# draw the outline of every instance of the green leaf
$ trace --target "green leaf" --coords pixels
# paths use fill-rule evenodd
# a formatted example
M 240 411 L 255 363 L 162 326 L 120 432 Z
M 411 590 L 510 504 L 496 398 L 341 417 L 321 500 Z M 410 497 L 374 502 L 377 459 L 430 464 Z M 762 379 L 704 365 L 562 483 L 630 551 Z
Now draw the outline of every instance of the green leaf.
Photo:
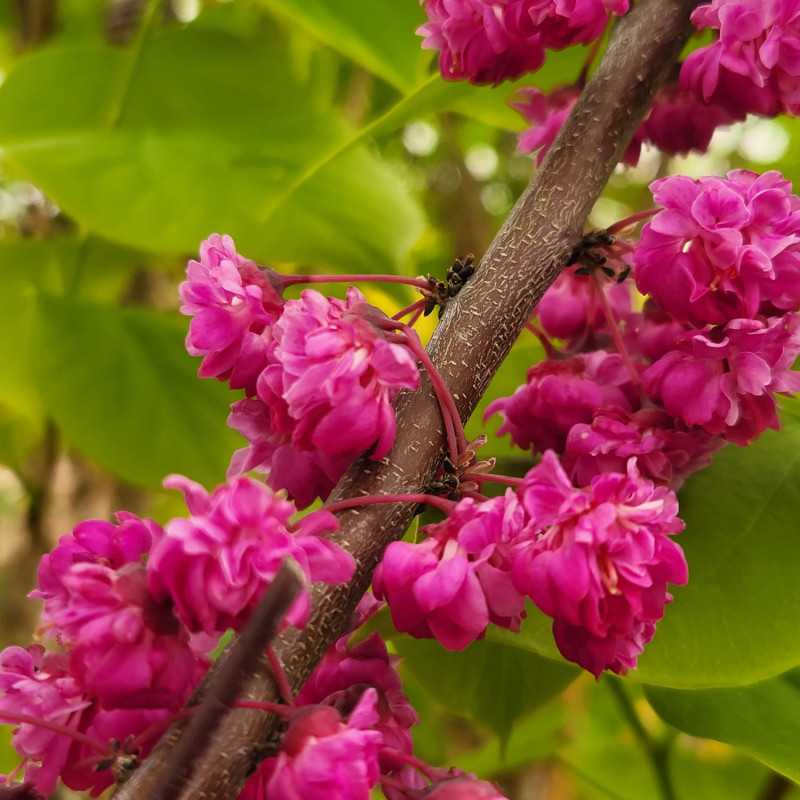
M 421 39 L 413 33 L 426 18 L 418 0 L 347 0 L 260 0 L 266 7 L 398 88 L 407 92 L 422 79 L 423 68 L 431 61 L 431 54 L 421 49 Z
M 45 50 L 20 62 L 0 89 L 0 144 L 11 167 L 40 187 L 84 226 L 113 240 L 156 252 L 189 253 L 213 230 L 227 231 L 236 237 L 242 250 L 262 260 L 314 262 L 357 270 L 384 270 L 400 261 L 421 232 L 422 216 L 396 171 L 363 147 L 350 145 L 353 134 L 335 114 L 308 101 L 308 89 L 280 42 L 255 41 L 192 27 L 164 32 L 145 42 L 140 53 L 97 45 Z M 48 103 L 30 104 L 41 86 L 48 86 Z
M 694 736 L 718 740 L 733 745 L 761 761 L 771 768 L 800 783 L 800 669 L 751 686 L 697 691 L 685 691 L 648 687 L 646 693 L 649 701 L 659 715 L 671 725 Z
M 448 652 L 436 641 L 398 637 L 393 643 L 404 660 L 404 665 L 431 695 L 435 702 L 451 711 L 488 727 L 503 740 L 508 739 L 517 720 L 559 693 L 577 677 L 578 671 L 573 667 L 541 658 L 511 645 L 484 640 L 475 643 L 462 653 Z
M 674 602 L 667 607 L 665 616 L 631 676 L 648 684 L 689 689 L 745 685 L 780 674 L 800 663 L 800 639 L 797 635 L 797 619 L 800 614 L 800 552 L 796 540 L 797 509 L 800 505 L 800 421 L 793 406 L 787 406 L 781 432 L 769 432 L 748 448 L 728 447 L 717 455 L 712 467 L 690 478 L 680 495 L 680 510 L 687 529 L 676 538 L 685 550 L 690 574 L 688 586 L 673 588 Z M 550 620 L 533 608 L 518 637 L 523 645 L 542 655 L 558 658 L 550 630 Z M 492 637 L 507 635 L 498 631 Z
M 111 472 L 131 482 L 156 487 L 167 473 L 180 472 L 208 485 L 222 480 L 232 451 L 243 444 L 239 437 L 225 426 L 227 407 L 234 397 L 222 384 L 196 379 L 197 362 L 186 355 L 183 346 L 185 323 L 179 318 L 150 311 L 116 308 L 72 301 L 41 294 L 37 304 L 31 351 L 34 376 L 46 413 L 56 421 L 68 442 Z
M 689 565 L 689 584 L 674 591 L 675 599 L 642 658 L 636 676 L 644 682 L 675 688 L 700 688 L 745 685 L 779 674 L 800 663 L 800 638 L 797 634 L 797 620 L 800 615 L 800 551 L 796 538 L 797 510 L 800 506 L 800 420 L 792 410 L 785 413 L 781 432 L 768 432 L 755 444 L 746 448 L 728 447 L 716 456 L 713 467 L 690 478 L 680 496 L 681 513 L 687 528 L 677 539 L 684 548 Z

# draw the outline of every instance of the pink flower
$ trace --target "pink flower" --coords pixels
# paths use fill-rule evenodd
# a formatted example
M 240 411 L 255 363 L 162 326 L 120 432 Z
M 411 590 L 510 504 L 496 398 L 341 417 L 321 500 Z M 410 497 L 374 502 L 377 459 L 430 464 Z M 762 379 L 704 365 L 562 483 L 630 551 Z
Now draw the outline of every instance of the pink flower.
M 539 534 L 520 545 L 512 574 L 518 589 L 530 596 L 541 610 L 554 619 L 554 635 L 561 654 L 598 676 L 605 668 L 621 673 L 635 667 L 638 655 L 649 640 L 671 597 L 667 591 L 667 583 L 685 584 L 688 570 L 682 551 L 669 537 L 683 529 L 674 492 L 665 487 L 657 487 L 640 476 L 632 458 L 627 473 L 605 473 L 594 478 L 588 488 L 575 489 L 552 450 L 544 454 L 542 462 L 528 473 L 519 494 Z
M 117 753 L 120 765 L 127 759 L 134 763 L 146 757 L 168 725 L 174 712 L 166 709 L 129 709 L 103 710 L 94 705 L 83 713 L 81 721 L 81 732 L 102 743 L 108 743 L 108 754 Z M 104 790 L 118 781 L 111 765 L 101 769 L 103 758 L 95 749 L 83 744 L 73 743 L 67 760 L 61 772 L 61 780 L 69 788 L 75 791 L 89 791 L 93 797 L 99 796 Z M 145 735 L 145 741 L 140 740 L 141 735 Z
M 122 512 L 119 528 L 99 521 L 91 521 L 78 526 L 71 536 L 63 537 L 53 552 L 42 560 L 39 585 L 33 595 L 44 600 L 42 616 L 44 623 L 70 651 L 71 671 L 80 676 L 84 688 L 108 708 L 173 708 L 181 705 L 205 671 L 206 662 L 193 651 L 188 635 L 168 607 L 158 602 L 148 591 L 143 557 L 150 544 L 150 538 L 160 536 L 160 529 L 152 523 Z
M 495 785 L 469 776 L 464 776 L 444 780 L 413 796 L 426 800 L 509 800 Z
M 689 475 L 710 465 L 713 453 L 722 446 L 723 442 L 702 429 L 681 427 L 670 415 L 657 408 L 646 408 L 632 413 L 618 408 L 597 411 L 590 424 L 582 423 L 574 426 L 569 433 L 562 461 L 566 471 L 578 486 L 588 485 L 595 476 L 611 472 L 624 472 L 630 457 L 636 457 L 638 470 L 645 478 L 677 490 Z
M 355 566 L 352 557 L 324 536 L 339 527 L 335 517 L 324 510 L 304 517 L 293 531 L 289 519 L 295 512 L 294 506 L 262 484 L 244 477 L 236 479 L 208 494 L 200 485 L 180 476 L 170 476 L 163 485 L 183 491 L 191 517 L 171 520 L 166 527 L 166 534 L 154 547 L 148 565 L 149 586 L 154 595 L 172 603 L 180 619 L 190 631 L 217 635 L 231 627 L 239 629 L 246 621 L 285 558 L 293 558 L 311 582 L 339 583 L 350 579 Z M 309 598 L 307 590 L 297 600 L 286 617 L 290 624 L 302 627 L 309 615 Z
M 511 396 L 497 399 L 487 407 L 484 418 L 499 412 L 504 420 L 497 434 L 510 433 L 513 443 L 524 449 L 532 448 L 542 452 L 548 449 L 563 450 L 569 430 L 576 424 L 590 422 L 595 411 L 602 407 L 617 407 L 632 411 L 630 377 L 620 356 L 601 350 L 561 360 L 548 360 L 536 365 L 529 370 L 526 383 Z
M 282 750 L 277 759 L 267 760 L 250 780 L 239 800 L 300 800 L 369 800 L 371 789 L 377 784 L 380 774 L 378 756 L 382 741 L 381 733 L 371 728 L 378 722 L 377 697 L 375 689 L 367 689 L 345 723 L 339 713 L 331 706 L 312 706 L 302 710 L 290 723 L 282 744 Z
M 673 317 L 662 310 L 652 299 L 647 299 L 641 312 L 627 316 L 624 335 L 626 347 L 631 354 L 639 354 L 645 361 L 654 361 L 673 349 L 676 341 L 688 330 L 692 329 L 690 325 L 678 321 Z
M 229 423 L 244 434 L 252 444 L 233 456 L 229 476 L 254 468 L 265 470 L 272 488 L 286 488 L 300 506 L 309 505 L 316 496 L 325 497 L 357 455 L 369 450 L 373 460 L 385 457 L 394 442 L 396 426 L 392 402 L 401 389 L 417 389 L 420 374 L 413 356 L 407 346 L 391 340 L 380 327 L 385 318 L 382 312 L 367 304 L 359 290 L 350 288 L 345 301 L 325 297 L 313 290 L 304 291 L 299 300 L 287 301 L 283 315 L 273 328 L 274 344 L 257 384 L 258 398 L 234 404 Z
M 779 423 L 774 393 L 800 390 L 800 375 L 791 368 L 800 351 L 800 317 L 792 313 L 766 321 L 743 319 L 732 320 L 727 326 L 686 334 L 676 343 L 676 347 L 648 368 L 643 377 L 646 391 L 671 414 L 689 425 L 701 426 L 707 431 L 740 445 L 749 444 L 767 428 L 778 429 Z
M 723 323 L 738 317 L 749 317 L 800 308 L 800 198 L 791 193 L 791 184 L 775 171 L 760 175 L 741 170 L 729 173 L 727 178 L 703 178 L 698 180 L 677 176 L 656 181 L 651 187 L 655 201 L 664 208 L 643 229 L 641 241 L 635 253 L 635 279 L 640 292 L 651 294 L 662 308 L 680 320 L 687 320 L 696 324 Z
M 529 13 L 540 28 L 543 42 L 545 47 L 558 50 L 577 44 L 587 44 L 602 36 L 611 14 L 624 15 L 629 9 L 629 0 L 531 0 Z
M 510 581 L 512 545 L 524 526 L 524 513 L 510 490 L 505 496 L 480 503 L 468 498 L 460 501 L 445 521 L 425 528 L 429 538 L 418 544 L 395 542 L 390 544 L 374 577 L 373 584 L 376 597 L 387 600 L 396 628 L 417 638 L 435 638 L 448 650 L 461 650 L 483 635 L 490 621 L 518 631 L 523 611 L 523 600 Z
M 795 115 L 800 111 L 800 90 L 797 79 L 800 74 L 800 10 L 794 0 L 714 0 L 695 9 L 691 19 L 697 28 L 719 30 L 719 37 L 714 43 L 691 54 L 685 63 L 681 76 L 683 84 L 692 89 L 707 102 L 716 102 L 740 114 L 748 112 L 771 116 L 784 110 Z
M 520 135 L 517 149 L 522 153 L 530 154 L 535 152 L 537 164 L 541 164 L 573 108 L 580 94 L 580 88 L 573 85 L 558 88 L 547 94 L 534 87 L 526 87 L 519 90 L 511 105 L 533 126 Z M 634 166 L 639 162 L 642 139 L 636 134 L 623 155 L 623 163 Z
M 607 326 L 597 282 L 592 275 L 576 275 L 577 268 L 570 268 L 563 271 L 541 299 L 536 310 L 542 328 L 549 336 L 565 340 L 574 345 L 592 340 Z M 606 286 L 605 290 L 616 319 L 625 319 L 631 315 L 631 295 L 627 283 L 614 283 Z
M 254 391 L 256 378 L 265 365 L 269 327 L 280 315 L 283 305 L 279 282 L 270 279 L 270 271 L 259 268 L 256 263 L 238 254 L 232 237 L 213 234 L 200 245 L 200 261 L 191 260 L 187 267 L 187 280 L 180 285 L 181 313 L 193 317 L 185 343 L 189 354 L 204 357 L 199 371 L 200 377 L 213 377 L 229 381 L 232 388 L 243 388 L 251 395 Z
M 8 647 L 0 653 L 0 723 L 4 722 L 2 712 L 29 716 L 77 731 L 79 727 L 82 713 L 90 704 L 77 680 L 68 672 L 66 656 L 46 653 L 40 646 L 32 646 L 26 649 L 19 647 Z M 15 725 L 12 743 L 15 749 L 26 761 L 25 775 L 43 795 L 49 796 L 54 789 L 59 776 L 67 761 L 73 739 L 36 725 L 24 723 Z
M 703 153 L 707 151 L 715 130 L 720 127 L 744 118 L 744 114 L 735 115 L 720 106 L 703 102 L 695 94 L 680 87 L 676 84 L 672 84 L 658 93 L 651 111 L 639 131 L 639 137 L 669 155 L 687 154 L 692 151 Z
M 348 647 L 349 634 L 343 637 L 328 651 L 296 697 L 298 706 L 318 704 L 332 705 L 345 716 L 358 704 L 367 688 L 376 691 L 378 720 L 373 727 L 382 734 L 384 746 L 409 754 L 413 751 L 410 730 L 419 718 L 405 695 L 396 667 L 398 657 L 390 656 L 383 639 L 376 633 L 354 647 Z M 388 772 L 399 767 L 388 757 L 381 757 L 382 772 Z
M 529 11 L 532 0 L 423 0 L 428 20 L 416 33 L 424 38 L 422 48 L 440 51 L 439 64 L 442 75 L 447 80 L 467 80 L 476 84 L 498 84 L 505 80 L 513 80 L 526 73 L 536 71 L 544 62 L 545 54 L 541 41 L 540 32 Z

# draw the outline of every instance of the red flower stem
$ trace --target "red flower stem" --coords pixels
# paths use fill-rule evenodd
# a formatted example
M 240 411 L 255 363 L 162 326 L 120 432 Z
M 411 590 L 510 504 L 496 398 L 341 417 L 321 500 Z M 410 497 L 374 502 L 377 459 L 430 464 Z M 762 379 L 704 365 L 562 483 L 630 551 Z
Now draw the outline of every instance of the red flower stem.
M 281 663 L 271 644 L 266 647 L 266 655 L 280 696 L 286 704 L 290 707 L 294 705 L 294 698 L 292 690 L 285 672 Z
M 12 723 L 16 725 L 21 724 L 29 724 L 70 738 L 77 742 L 91 747 L 105 755 L 109 753 L 109 748 L 100 741 L 60 724 L 41 719 L 28 715 L 4 711 L 0 711 L 0 722 Z
M 548 358 L 557 358 L 559 354 L 558 350 L 554 346 L 549 338 L 535 323 L 528 321 L 525 325 L 526 329 L 535 335 L 540 342 Z
M 458 456 L 467 448 L 467 442 L 461 418 L 453 397 L 440 374 L 432 362 L 417 333 L 411 328 L 404 326 L 409 345 L 412 351 L 422 363 L 426 370 L 441 408 L 443 416 L 447 413 L 451 417 L 457 440 L 457 444 L 455 448 L 455 455 L 451 452 L 451 459 L 456 463 Z
M 641 386 L 641 376 L 628 351 L 621 332 L 618 321 L 615 316 L 609 300 L 601 277 L 595 272 L 594 277 L 602 308 L 611 332 L 613 342 L 625 365 L 631 377 L 632 382 L 637 386 Z
M 455 505 L 453 501 L 435 495 L 425 494 L 383 494 L 381 495 L 367 495 L 347 498 L 322 507 L 325 510 L 334 513 L 375 504 L 394 504 L 405 503 L 426 504 L 436 508 L 446 514 L 450 513 Z
M 402 309 L 393 315 L 392 319 L 399 321 L 405 317 L 418 311 L 421 313 L 425 306 L 427 300 L 423 299 L 417 301 Z M 413 321 L 408 324 L 413 325 Z M 418 318 L 419 314 L 418 313 L 416 318 Z
M 513 487 L 520 487 L 523 483 L 523 479 L 499 474 L 489 473 L 468 473 L 463 474 L 463 480 L 472 481 L 479 484 L 486 483 L 496 483 Z
M 413 767 L 423 774 L 427 778 L 432 781 L 436 781 L 437 777 L 432 767 L 412 755 L 407 754 L 393 748 L 384 748 L 380 753 L 395 760 Z
M 284 286 L 290 286 L 304 284 L 349 283 L 391 283 L 407 285 L 425 291 L 430 290 L 430 283 L 424 278 L 382 274 L 353 274 L 349 275 L 327 274 L 310 274 L 306 275 L 289 275 L 281 276 L 281 281 Z
M 413 327 L 422 315 L 425 309 L 424 303 L 413 313 L 408 322 L 409 327 Z
M 635 213 L 615 223 L 607 229 L 608 233 L 613 235 L 629 227 L 632 227 L 640 222 L 648 219 L 657 213 L 661 209 L 653 208 Z
M 234 708 L 243 709 L 260 710 L 287 719 L 295 712 L 294 708 L 290 706 L 268 702 L 245 700 L 235 700 L 233 706 Z

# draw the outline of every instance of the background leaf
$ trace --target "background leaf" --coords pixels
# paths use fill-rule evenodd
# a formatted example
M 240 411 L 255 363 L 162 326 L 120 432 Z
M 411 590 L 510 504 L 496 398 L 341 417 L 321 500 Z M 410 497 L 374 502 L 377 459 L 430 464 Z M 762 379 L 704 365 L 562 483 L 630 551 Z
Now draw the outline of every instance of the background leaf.
M 221 384 L 196 378 L 197 361 L 188 357 L 183 346 L 185 323 L 177 317 L 144 310 L 120 309 L 72 301 L 42 294 L 37 303 L 32 347 L 34 375 L 46 413 L 57 422 L 69 443 L 94 461 L 130 482 L 158 488 L 164 476 L 172 471 L 187 474 L 208 486 L 222 480 L 232 451 L 243 444 L 239 436 L 224 425 L 228 406 L 234 398 L 231 392 Z
M 364 148 L 351 148 L 333 160 L 326 160 L 351 133 L 335 114 L 306 102 L 307 90 L 279 42 L 269 47 L 230 35 L 191 28 L 162 33 L 145 43 L 139 60 L 131 66 L 129 52 L 97 45 L 43 51 L 22 61 L 0 89 L 0 143 L 10 164 L 24 177 L 37 183 L 86 227 L 116 241 L 158 252 L 193 252 L 200 240 L 216 229 L 234 234 L 243 251 L 263 260 L 314 262 L 376 272 L 399 263 L 421 232 L 422 217 L 398 173 Z M 31 108 L 28 99 L 43 84 L 51 88 L 53 101 Z M 313 175 L 294 191 L 290 187 L 311 168 Z
M 394 645 L 403 657 L 404 666 L 429 693 L 436 703 L 490 728 L 503 740 L 508 737 L 518 719 L 559 693 L 577 677 L 579 671 L 571 666 L 544 659 L 513 646 L 485 640 L 476 642 L 462 653 L 447 652 L 437 641 L 400 637 L 394 640 Z
M 796 782 L 800 782 L 800 670 L 795 670 L 779 677 L 747 687 L 698 691 L 684 691 L 647 687 L 647 698 L 659 715 L 671 725 L 694 736 L 713 739 L 734 745 Z

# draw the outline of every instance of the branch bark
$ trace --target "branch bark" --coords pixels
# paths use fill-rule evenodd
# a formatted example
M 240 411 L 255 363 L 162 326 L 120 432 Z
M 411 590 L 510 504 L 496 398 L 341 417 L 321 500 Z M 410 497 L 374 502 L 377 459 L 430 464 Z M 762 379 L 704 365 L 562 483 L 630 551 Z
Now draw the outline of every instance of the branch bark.
M 483 258 L 476 275 L 449 306 L 429 346 L 430 354 L 451 390 L 464 420 L 470 415 L 539 299 L 560 271 L 582 233 L 588 215 L 667 74 L 674 65 L 691 31 L 689 16 L 700 0 L 639 0 L 634 10 L 618 24 L 610 47 L 548 155 Z M 295 690 L 302 685 L 327 649 L 342 635 L 387 544 L 402 536 L 414 513 L 414 505 L 372 506 L 342 514 L 339 540 L 355 557 L 359 568 L 349 585 L 316 589 L 312 619 L 303 631 L 289 630 L 278 639 L 275 649 Z M 427 380 L 420 392 L 401 396 L 397 405 L 398 435 L 392 453 L 379 463 L 363 460 L 355 465 L 337 486 L 332 499 L 359 495 L 422 491 L 430 481 L 444 449 L 439 409 Z M 245 778 L 280 735 L 281 721 L 259 712 L 239 712 L 226 718 L 214 734 L 213 742 L 179 798 L 183 799 L 235 798 Z M 147 799 L 158 782 L 181 727 L 179 722 L 116 796 L 118 800 Z M 267 665 L 262 663 L 245 685 L 245 699 L 278 699 Z

